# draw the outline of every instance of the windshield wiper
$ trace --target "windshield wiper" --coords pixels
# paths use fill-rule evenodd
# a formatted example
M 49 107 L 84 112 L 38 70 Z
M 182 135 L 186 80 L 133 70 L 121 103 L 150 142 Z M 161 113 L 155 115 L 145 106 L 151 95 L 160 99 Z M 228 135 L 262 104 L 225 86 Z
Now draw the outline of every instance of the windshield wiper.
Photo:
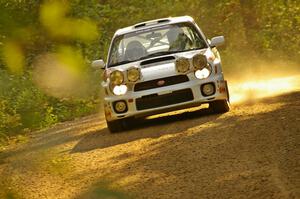
M 118 62 L 114 64 L 109 65 L 108 68 L 120 65 L 129 63 L 137 60 L 130 61 L 132 60 L 123 60 L 125 61 Z

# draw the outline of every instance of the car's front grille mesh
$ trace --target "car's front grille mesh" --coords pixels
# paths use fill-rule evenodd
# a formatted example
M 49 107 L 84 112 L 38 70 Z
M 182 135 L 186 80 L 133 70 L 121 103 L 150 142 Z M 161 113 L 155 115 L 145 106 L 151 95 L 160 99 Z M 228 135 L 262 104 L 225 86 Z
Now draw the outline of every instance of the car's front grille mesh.
M 134 87 L 134 91 L 140 91 L 152 89 L 161 87 L 173 85 L 189 81 L 189 77 L 188 79 L 187 75 L 177 75 L 175 76 L 174 76 L 158 79 L 148 81 L 137 83 Z
M 171 93 L 162 95 L 158 95 L 156 94 L 144 96 L 141 98 L 137 98 L 136 101 L 136 106 L 137 110 L 143 110 L 148 109 L 161 107 L 176 104 L 194 100 L 193 94 L 191 89 L 184 89 L 182 90 L 174 91 Z

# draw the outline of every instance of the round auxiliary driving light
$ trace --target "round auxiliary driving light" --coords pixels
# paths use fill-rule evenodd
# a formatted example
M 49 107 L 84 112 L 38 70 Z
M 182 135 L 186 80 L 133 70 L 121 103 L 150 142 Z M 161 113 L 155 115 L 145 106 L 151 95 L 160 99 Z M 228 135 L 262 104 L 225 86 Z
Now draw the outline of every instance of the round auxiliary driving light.
M 111 84 L 115 85 L 119 85 L 123 83 L 124 81 L 124 77 L 123 72 L 116 70 L 117 71 L 113 71 L 110 75 L 110 80 Z
M 129 69 L 128 69 L 127 73 L 127 77 L 130 82 L 135 82 L 140 79 L 140 72 L 138 68 L 131 68 Z
M 214 94 L 215 92 L 215 88 L 214 84 L 210 83 L 202 85 L 201 90 L 203 96 L 209 96 Z
M 184 73 L 188 71 L 190 66 L 189 61 L 188 59 L 184 58 L 180 58 L 176 60 L 176 68 L 179 73 Z
M 113 87 L 113 90 L 112 90 L 115 95 L 124 95 L 127 91 L 128 89 L 126 85 L 117 85 Z
M 127 105 L 125 101 L 118 101 L 114 103 L 114 108 L 116 113 L 123 113 L 127 111 Z
M 194 56 L 193 59 L 193 67 L 196 69 L 200 70 L 206 67 L 208 63 L 207 60 L 206 56 L 201 54 L 198 54 Z

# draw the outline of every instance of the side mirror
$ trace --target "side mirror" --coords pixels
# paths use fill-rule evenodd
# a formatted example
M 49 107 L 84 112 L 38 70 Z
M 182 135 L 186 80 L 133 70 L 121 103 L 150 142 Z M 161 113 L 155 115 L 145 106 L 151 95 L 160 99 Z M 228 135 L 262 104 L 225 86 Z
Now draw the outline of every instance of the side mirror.
M 95 60 L 91 63 L 91 67 L 95 69 L 105 69 L 105 62 L 101 59 L 99 60 Z
M 210 46 L 212 47 L 216 47 L 224 44 L 225 42 L 224 36 L 216 36 L 218 37 L 213 37 L 211 40 Z
M 211 45 L 211 40 L 209 39 L 207 39 L 208 44 Z

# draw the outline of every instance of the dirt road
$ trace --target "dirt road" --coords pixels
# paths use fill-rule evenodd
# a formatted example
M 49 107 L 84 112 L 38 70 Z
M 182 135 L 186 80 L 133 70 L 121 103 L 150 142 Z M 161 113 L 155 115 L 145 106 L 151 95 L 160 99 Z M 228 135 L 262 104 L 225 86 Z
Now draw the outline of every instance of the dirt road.
M 287 94 L 234 105 L 231 111 L 222 115 L 211 114 L 209 110 L 204 108 L 197 111 L 183 113 L 167 117 L 138 121 L 136 127 L 129 131 L 117 134 L 110 134 L 102 117 L 96 115 L 57 125 L 53 128 L 32 134 L 30 141 L 10 148 L 0 154 L 0 197 L 40 199 L 45 198 L 161 198 L 174 198 L 278 198 L 300 198 L 300 167 L 299 163 L 300 123 L 300 92 L 293 92 Z

